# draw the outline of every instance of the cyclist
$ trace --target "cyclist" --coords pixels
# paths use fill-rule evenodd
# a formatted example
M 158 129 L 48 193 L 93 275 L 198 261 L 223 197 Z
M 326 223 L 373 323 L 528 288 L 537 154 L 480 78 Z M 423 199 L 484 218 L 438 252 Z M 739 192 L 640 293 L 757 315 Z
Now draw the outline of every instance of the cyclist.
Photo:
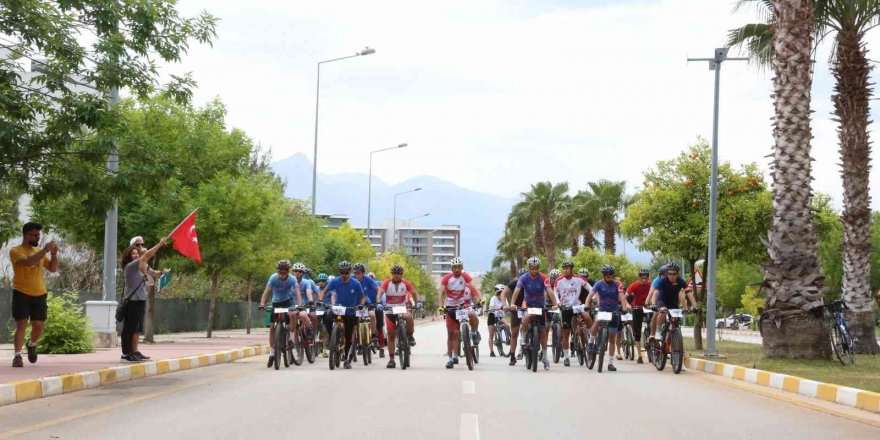
M 469 274 L 463 271 L 463 262 L 461 258 L 455 257 L 450 261 L 452 272 L 444 276 L 438 289 L 438 304 L 445 304 L 439 307 L 439 312 L 446 314 L 447 344 L 449 359 L 445 368 L 452 369 L 453 365 L 459 363 L 459 354 L 460 328 L 453 309 L 460 306 L 469 306 L 471 302 L 465 297 L 466 289 L 470 289 L 472 297 L 476 304 L 482 304 L 479 295 L 479 290 L 475 288 Z M 477 331 L 478 321 L 475 313 L 471 308 L 468 312 L 470 324 L 473 329 L 471 337 L 475 346 L 479 343 L 479 335 Z
M 302 262 L 293 263 L 292 269 L 298 285 L 300 287 L 302 299 L 295 304 L 304 307 L 312 303 L 317 296 L 317 289 L 315 285 L 314 289 L 311 281 L 304 278 L 304 273 L 307 268 Z M 314 337 L 314 329 L 318 328 L 316 315 L 308 310 L 305 310 L 299 314 L 302 325 L 306 330 L 306 338 L 311 341 Z
M 670 263 L 666 265 L 666 275 L 659 283 L 654 299 L 654 304 L 661 310 L 679 308 L 681 294 L 687 285 L 685 281 L 679 275 L 679 267 L 677 263 Z M 651 332 L 658 341 L 661 337 L 659 331 L 665 322 L 666 318 L 664 313 L 655 313 L 651 325 Z M 696 309 L 697 302 L 692 292 L 688 292 L 686 296 L 690 302 L 692 310 Z
M 381 302 L 381 296 L 378 295 L 378 285 L 374 278 L 365 274 L 365 266 L 361 263 L 356 263 L 353 268 L 355 278 L 362 286 L 367 299 L 367 304 L 372 304 L 375 310 L 370 310 L 372 341 L 374 345 L 378 343 L 380 350 L 380 358 L 384 358 L 385 339 L 384 330 L 384 321 L 383 306 Z
M 589 272 L 587 268 L 580 268 L 578 271 L 578 276 L 579 276 L 585 280 L 589 284 L 592 286 L 595 282 L 595 281 L 589 278 Z
M 494 340 L 496 322 L 500 319 L 495 316 L 496 312 L 503 309 L 503 303 L 501 299 L 501 295 L 507 287 L 505 284 L 496 284 L 494 287 L 495 296 L 493 296 L 489 302 L 488 313 L 488 317 L 489 341 L 490 357 L 496 357 L 492 343 Z
M 563 272 L 561 277 L 556 280 L 554 291 L 559 301 L 560 305 L 569 308 L 581 304 L 580 295 L 581 291 L 585 288 L 589 290 L 591 287 L 585 279 L 574 275 L 573 264 L 570 260 L 562 263 Z M 564 356 L 564 366 L 570 366 L 570 349 L 569 344 L 574 315 L 571 309 L 562 311 L 562 345 Z M 585 311 L 579 314 L 580 319 L 583 320 L 588 328 L 592 325 L 589 314 Z
M 501 299 L 506 309 L 511 311 L 511 332 L 510 355 L 510 366 L 514 366 L 517 360 L 522 358 L 522 353 L 515 355 L 517 345 L 517 341 L 521 324 L 522 314 L 515 305 L 522 303 L 522 299 L 523 293 L 521 292 L 515 297 L 511 297 L 516 288 L 519 278 L 528 272 L 526 268 L 520 268 L 516 277 L 513 278 L 506 287 L 501 296 Z M 508 302 L 508 296 L 513 298 Z
M 666 276 L 668 264 L 663 264 L 658 270 L 658 275 L 652 280 L 651 285 L 650 291 L 647 300 L 647 304 L 653 304 L 656 293 L 660 283 Z
M 325 346 L 322 351 L 322 357 L 327 358 L 330 354 L 325 341 L 329 341 L 329 334 L 332 329 L 333 321 L 332 314 L 327 311 L 324 312 L 322 325 L 323 339 L 325 342 Z M 328 277 L 326 273 L 319 273 L 316 280 L 318 295 L 318 300 L 324 302 L 329 302 L 329 298 L 324 298 L 323 294 L 324 290 L 328 283 Z
M 412 283 L 407 280 L 403 279 L 404 268 L 396 263 L 391 268 L 391 278 L 385 280 L 378 289 L 378 296 L 382 298 L 383 294 L 385 298 L 386 307 L 400 306 L 404 306 L 408 303 L 408 299 L 411 295 L 416 301 L 417 307 L 421 307 L 420 295 Z M 400 322 L 400 315 L 386 315 L 385 317 L 388 333 L 389 355 L 390 359 L 386 368 L 395 368 L 396 327 Z M 412 314 L 407 312 L 404 316 L 408 334 L 408 342 L 410 346 L 415 346 L 416 342 L 414 338 L 414 324 Z
M 558 269 L 553 269 L 547 274 L 549 275 L 550 283 L 551 287 L 555 289 L 555 285 L 556 281 L 561 275 L 561 271 Z
M 643 364 L 641 339 L 642 327 L 644 316 L 644 311 L 643 309 L 646 305 L 646 301 L 651 289 L 650 272 L 648 268 L 641 268 L 638 273 L 639 279 L 631 284 L 627 289 L 627 299 L 633 307 L 633 322 L 633 333 L 635 344 L 638 348 L 638 356 L 637 363 Z
M 294 300 L 301 301 L 301 292 L 295 278 L 288 276 L 292 266 L 289 260 L 279 260 L 276 265 L 276 273 L 270 276 L 261 297 L 259 309 L 265 310 L 270 291 L 271 291 L 272 307 L 270 331 L 269 334 L 270 348 L 274 348 L 274 340 L 273 336 L 277 318 L 274 312 L 274 308 L 289 308 L 294 304 Z M 270 350 L 269 360 L 267 366 L 272 367 L 274 360 L 274 350 Z M 296 319 L 296 312 L 289 312 L 288 317 L 292 320 Z
M 348 261 L 343 261 L 338 264 L 339 270 L 339 276 L 330 281 L 322 292 L 323 299 L 329 292 L 331 304 L 348 307 L 354 307 L 366 304 L 366 298 L 361 283 L 350 278 L 352 267 Z M 345 369 L 350 369 L 352 356 L 351 347 L 353 340 L 354 330 L 358 321 L 354 310 L 347 310 L 344 318 L 344 327 L 345 349 L 346 354 L 344 366 Z
M 548 276 L 539 272 L 540 264 L 540 259 L 536 257 L 532 257 L 527 260 L 528 272 L 520 277 L 514 291 L 514 298 L 521 292 L 523 293 L 523 301 L 517 305 L 523 308 L 544 308 L 548 297 L 550 298 L 554 310 L 558 308 L 558 301 L 552 287 Z M 544 355 L 542 359 L 545 370 L 549 370 L 550 365 L 547 354 L 547 339 L 549 331 L 545 324 L 545 313 L 538 318 L 528 314 L 524 314 L 522 326 L 527 328 L 532 319 L 538 320 L 535 324 L 539 327 L 541 338 L 541 344 Z
M 612 265 L 606 264 L 600 269 L 603 279 L 596 282 L 592 287 L 591 292 L 586 301 L 587 305 L 596 296 L 599 301 L 599 311 L 604 312 L 616 312 L 621 305 L 626 312 L 632 309 L 627 301 L 624 293 L 622 283 L 615 279 L 615 269 Z M 617 335 L 617 332 L 620 326 L 620 317 L 616 313 L 613 319 L 608 326 L 609 333 L 608 350 L 608 371 L 616 371 L 616 367 L 613 365 Z M 599 323 L 598 318 L 593 324 L 591 331 L 590 351 L 595 350 L 595 338 L 598 331 Z

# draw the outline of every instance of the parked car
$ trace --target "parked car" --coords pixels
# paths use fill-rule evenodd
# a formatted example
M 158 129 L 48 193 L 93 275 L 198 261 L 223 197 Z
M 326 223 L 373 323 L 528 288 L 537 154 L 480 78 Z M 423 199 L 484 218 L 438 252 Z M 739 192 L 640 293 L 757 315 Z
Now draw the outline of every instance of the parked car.
M 716 327 L 719 328 L 746 327 L 749 327 L 754 319 L 753 316 L 746 314 L 736 314 L 728 316 L 727 318 L 716 319 Z

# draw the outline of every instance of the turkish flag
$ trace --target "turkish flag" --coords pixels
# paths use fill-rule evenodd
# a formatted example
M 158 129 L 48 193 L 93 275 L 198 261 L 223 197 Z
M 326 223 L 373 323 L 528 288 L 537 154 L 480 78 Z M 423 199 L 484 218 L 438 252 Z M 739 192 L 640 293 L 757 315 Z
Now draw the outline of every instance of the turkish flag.
M 196 226 L 195 228 L 196 211 L 195 210 L 168 236 L 174 240 L 173 244 L 173 248 L 185 256 L 195 260 L 198 264 L 202 264 L 197 236 Z

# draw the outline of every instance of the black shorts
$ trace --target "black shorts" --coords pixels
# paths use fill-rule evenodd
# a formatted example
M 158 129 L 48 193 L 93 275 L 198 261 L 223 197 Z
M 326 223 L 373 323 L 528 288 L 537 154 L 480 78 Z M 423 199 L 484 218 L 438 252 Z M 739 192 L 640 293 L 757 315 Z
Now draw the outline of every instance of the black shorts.
M 511 327 L 518 327 L 521 325 L 522 319 L 519 315 L 519 311 L 512 311 L 510 317 L 511 315 Z
M 132 328 L 139 333 L 144 333 L 144 326 L 146 306 L 146 300 L 130 300 L 126 306 L 123 319 L 124 327 Z
M 15 321 L 29 319 L 32 321 L 46 321 L 47 317 L 47 293 L 36 297 L 27 295 L 17 290 L 13 290 L 12 303 L 12 316 Z
M 570 329 L 572 325 L 574 315 L 573 310 L 570 309 L 561 311 L 562 325 L 563 329 Z
M 288 299 L 288 300 L 280 302 L 273 302 L 272 306 L 270 322 L 277 322 L 277 314 L 274 313 L 274 308 L 287 308 L 291 307 L 293 303 L 292 299 Z
M 547 315 L 546 309 L 541 315 L 534 315 L 530 320 L 530 324 L 537 325 L 539 329 L 543 331 L 546 327 Z M 529 306 L 529 308 L 534 308 L 533 306 Z M 528 312 L 523 312 L 526 313 Z
M 644 310 L 640 307 L 635 307 L 632 312 L 633 317 L 632 326 L 633 324 L 634 341 L 641 341 L 642 326 L 644 319 Z
M 499 321 L 503 321 L 503 319 L 499 318 L 495 315 L 496 311 L 489 311 L 488 314 L 488 318 L 487 325 L 490 326 L 496 325 Z
M 384 311 L 377 309 L 375 310 L 376 320 L 376 325 L 377 329 L 380 329 L 384 328 Z

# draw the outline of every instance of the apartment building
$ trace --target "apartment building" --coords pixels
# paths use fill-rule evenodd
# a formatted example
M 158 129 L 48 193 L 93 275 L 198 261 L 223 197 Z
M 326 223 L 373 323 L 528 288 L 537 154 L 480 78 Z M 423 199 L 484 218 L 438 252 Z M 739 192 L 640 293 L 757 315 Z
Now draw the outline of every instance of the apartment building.
M 455 257 L 460 256 L 460 225 L 444 225 L 431 227 L 403 227 L 396 229 L 394 243 L 409 254 L 420 261 L 422 268 L 432 274 L 445 274 L 451 270 L 451 260 Z

